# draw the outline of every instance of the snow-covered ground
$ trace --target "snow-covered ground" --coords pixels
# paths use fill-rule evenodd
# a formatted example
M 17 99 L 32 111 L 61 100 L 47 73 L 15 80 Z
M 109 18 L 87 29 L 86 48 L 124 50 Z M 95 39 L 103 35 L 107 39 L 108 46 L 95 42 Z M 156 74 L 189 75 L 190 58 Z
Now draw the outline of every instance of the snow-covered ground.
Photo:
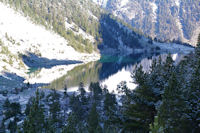
M 175 2 L 176 6 L 180 7 L 180 0 L 175 0 Z
M 128 4 L 129 0 L 122 0 L 120 1 L 121 3 L 120 2 L 121 7 L 126 6 L 124 5 Z
M 187 54 L 194 51 L 194 48 L 186 46 L 180 44 L 172 43 L 164 43 L 154 42 L 154 45 L 160 47 L 161 48 L 161 52 L 174 53 L 178 53 Z
M 8 6 L 0 2 L 0 40 L 3 44 L 0 44 L 0 75 L 3 75 L 4 71 L 11 73 L 15 73 L 19 76 L 23 77 L 29 81 L 33 83 L 41 82 L 45 81 L 45 83 L 53 80 L 61 76 L 74 67 L 74 65 L 64 66 L 56 66 L 49 69 L 42 69 L 42 70 L 38 77 L 34 77 L 33 79 L 29 79 L 29 75 L 27 74 L 29 67 L 24 64 L 22 60 L 19 56 L 21 54 L 25 54 L 28 52 L 33 53 L 37 55 L 48 59 L 67 60 L 74 60 L 83 61 L 83 63 L 98 60 L 101 56 L 97 53 L 88 54 L 84 53 L 80 53 L 76 51 L 72 47 L 68 45 L 68 41 L 59 35 L 52 31 L 48 30 L 44 27 L 40 25 L 34 24 L 29 18 L 24 16 L 21 13 L 17 12 Z M 91 37 L 87 35 L 80 31 L 79 33 L 86 37 Z

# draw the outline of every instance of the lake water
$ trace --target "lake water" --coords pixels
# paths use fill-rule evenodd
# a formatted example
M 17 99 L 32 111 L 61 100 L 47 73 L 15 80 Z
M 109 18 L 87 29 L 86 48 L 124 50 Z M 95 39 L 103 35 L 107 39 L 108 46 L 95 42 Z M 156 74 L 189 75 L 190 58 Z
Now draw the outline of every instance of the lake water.
M 152 64 L 152 59 L 157 58 L 158 60 L 159 55 L 148 55 L 148 56 L 144 54 L 131 54 L 133 55 L 125 56 L 116 55 L 114 56 L 110 56 L 106 55 L 102 56 L 100 60 L 95 62 L 91 62 L 87 64 L 80 65 L 75 67 L 71 70 L 69 71 L 63 76 L 55 80 L 50 84 L 49 88 L 55 88 L 59 90 L 63 90 L 64 86 L 67 85 L 68 91 L 76 91 L 80 82 L 84 83 L 86 89 L 91 82 L 100 82 L 101 86 L 105 86 L 105 84 L 110 92 L 114 91 L 116 94 L 116 89 L 118 84 L 123 81 L 127 81 L 127 86 L 131 89 L 133 89 L 137 86 L 133 83 L 133 79 L 131 78 L 131 74 L 132 74 L 136 67 L 136 65 L 141 65 L 143 66 L 143 70 L 147 72 L 150 70 L 151 62 Z M 185 56 L 181 54 L 172 54 L 172 57 L 176 64 L 177 63 Z M 167 54 L 162 54 L 161 56 L 163 61 L 164 61 L 167 56 Z

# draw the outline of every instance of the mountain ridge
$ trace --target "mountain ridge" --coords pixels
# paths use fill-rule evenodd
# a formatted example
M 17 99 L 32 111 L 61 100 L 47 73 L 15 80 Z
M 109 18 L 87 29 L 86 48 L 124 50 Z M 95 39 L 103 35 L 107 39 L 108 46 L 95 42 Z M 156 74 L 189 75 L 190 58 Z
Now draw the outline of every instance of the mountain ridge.
M 198 12 L 200 9 L 200 1 L 196 0 L 191 0 L 193 1 L 187 0 L 184 1 L 180 0 L 168 0 L 170 1 L 152 0 L 148 1 L 142 0 L 137 0 L 133 1 L 129 0 L 111 0 L 105 1 L 101 0 L 106 3 L 106 9 L 116 16 L 124 20 L 131 25 L 141 31 L 145 34 L 153 38 L 156 38 L 162 41 L 179 41 L 190 44 L 194 46 L 196 43 L 197 38 L 200 31 L 200 15 Z M 95 0 L 93 1 L 103 6 Z

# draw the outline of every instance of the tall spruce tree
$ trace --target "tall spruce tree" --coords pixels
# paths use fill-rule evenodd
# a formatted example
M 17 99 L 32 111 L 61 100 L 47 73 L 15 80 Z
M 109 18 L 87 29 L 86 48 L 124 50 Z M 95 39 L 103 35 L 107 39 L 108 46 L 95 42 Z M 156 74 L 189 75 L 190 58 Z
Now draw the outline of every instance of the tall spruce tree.
M 71 112 L 68 117 L 67 121 L 67 125 L 64 127 L 62 132 L 65 133 L 77 133 L 77 129 L 78 121 L 77 117 L 75 113 Z
M 117 103 L 115 94 L 112 94 L 107 91 L 106 92 L 106 93 L 104 97 L 104 101 L 103 110 L 105 115 L 104 124 L 104 131 L 105 129 L 108 133 L 108 131 L 113 131 L 114 133 L 114 129 L 115 131 L 118 127 L 118 124 L 120 120 L 119 120 L 117 112 L 118 111 L 117 108 Z
M 188 108 L 188 115 L 190 116 L 190 120 L 192 120 L 190 124 L 191 130 L 192 132 L 196 133 L 200 132 L 200 57 L 195 57 L 198 58 L 196 61 L 194 68 L 193 68 L 194 70 L 192 74 L 192 75 L 189 88 L 188 91 L 188 98 L 187 102 L 188 101 L 190 106 Z
M 179 132 L 186 133 L 190 131 L 191 130 L 188 130 L 186 126 L 187 121 L 184 114 L 185 114 L 187 105 L 185 101 L 184 94 L 181 88 L 181 84 L 177 77 L 175 72 L 173 72 L 170 77 L 164 92 L 162 100 L 162 103 L 160 107 L 158 115 L 159 123 L 164 129 L 164 132 L 170 132 L 168 133 L 175 132 Z
M 200 47 L 200 35 L 199 33 L 197 43 L 197 47 Z
M 61 114 L 60 110 L 61 112 L 60 98 L 60 94 L 57 93 L 56 90 L 54 90 L 47 96 L 48 100 L 49 108 L 50 115 L 48 121 L 50 125 L 51 129 L 51 130 L 55 132 L 56 130 L 57 129 L 61 127 L 62 125 L 61 118 Z
M 45 131 L 44 126 L 45 128 L 45 122 L 44 109 L 44 105 L 41 103 L 40 94 L 38 90 L 36 91 L 36 95 L 33 100 L 33 103 L 30 108 L 30 113 L 29 111 L 28 115 L 24 121 L 23 128 L 23 132 L 26 133 L 41 133 Z
M 87 124 L 88 122 L 88 129 L 89 133 L 94 133 L 98 132 L 99 124 L 99 115 L 97 111 L 96 104 L 97 103 L 93 103 L 93 104 L 89 113 L 88 120 Z
M 142 66 L 138 67 L 140 68 L 137 68 L 135 73 L 133 76 L 135 83 L 138 85 L 136 89 L 130 94 L 129 95 L 127 99 L 128 101 L 127 103 L 123 105 L 125 118 L 124 127 L 124 131 L 142 132 L 147 133 L 145 132 L 149 132 L 150 128 L 150 124 L 153 124 L 154 120 L 154 115 L 155 117 L 156 112 L 154 104 L 155 101 L 154 94 L 153 90 L 149 87 L 149 81 L 148 83 L 149 78 L 147 74 L 142 70 Z

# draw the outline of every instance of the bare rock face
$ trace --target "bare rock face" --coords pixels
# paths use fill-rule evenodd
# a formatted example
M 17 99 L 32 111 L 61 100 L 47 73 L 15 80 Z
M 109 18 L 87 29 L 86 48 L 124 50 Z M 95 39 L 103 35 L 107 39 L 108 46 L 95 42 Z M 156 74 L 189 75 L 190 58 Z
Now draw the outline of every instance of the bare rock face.
M 107 9 L 115 15 L 119 17 L 127 22 L 137 29 L 142 31 L 146 35 L 159 39 L 163 41 L 169 41 L 176 40 L 188 43 L 195 45 L 196 43 L 197 36 L 200 31 L 200 0 L 166 0 L 168 1 L 160 0 L 108 0 L 106 6 Z

